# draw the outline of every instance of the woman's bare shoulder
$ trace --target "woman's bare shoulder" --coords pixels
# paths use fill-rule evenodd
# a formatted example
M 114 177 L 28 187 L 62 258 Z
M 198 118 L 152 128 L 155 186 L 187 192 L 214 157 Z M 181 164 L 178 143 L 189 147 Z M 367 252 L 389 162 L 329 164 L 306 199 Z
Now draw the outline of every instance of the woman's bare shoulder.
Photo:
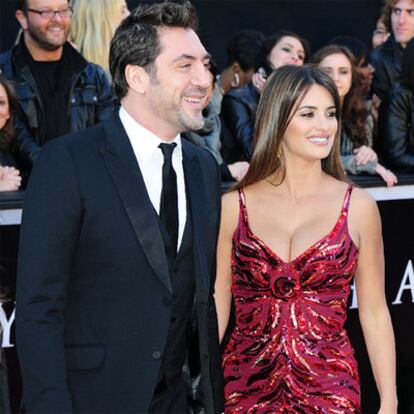
M 236 190 L 225 193 L 222 197 L 222 204 L 221 225 L 221 229 L 227 232 L 231 232 L 232 233 L 235 229 L 237 225 L 239 213 L 239 192 Z
M 374 210 L 377 210 L 377 205 L 375 200 L 371 194 L 368 191 L 358 187 L 354 187 L 352 193 L 351 202 L 352 208 L 360 212 L 360 214 L 367 213 Z
M 361 233 L 364 229 L 370 232 L 373 231 L 377 231 L 381 225 L 381 221 L 377 204 L 375 200 L 369 192 L 363 189 L 354 186 L 350 203 L 349 212 L 349 218 L 350 226 L 359 229 L 357 230 Z
M 239 192 L 236 190 L 232 190 L 222 195 L 222 208 L 223 210 L 234 209 L 236 206 L 238 210 L 239 198 Z

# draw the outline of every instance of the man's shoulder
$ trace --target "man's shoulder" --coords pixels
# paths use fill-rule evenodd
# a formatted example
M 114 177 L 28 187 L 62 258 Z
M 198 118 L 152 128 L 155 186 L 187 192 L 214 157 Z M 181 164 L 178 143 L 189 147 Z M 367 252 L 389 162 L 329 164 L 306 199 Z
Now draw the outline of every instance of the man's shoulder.
M 397 107 L 401 107 L 406 108 L 404 112 L 408 112 L 408 107 L 412 106 L 413 102 L 413 95 L 410 89 L 406 86 L 398 82 L 392 86 L 387 97 L 384 99 L 385 105 L 384 103 L 384 108 L 386 108 L 388 103 L 392 105 Z
M 195 156 L 201 161 L 199 162 L 211 164 L 212 162 L 212 165 L 217 164 L 217 162 L 212 153 L 206 149 L 192 143 L 186 139 L 182 138 L 182 140 L 181 140 L 184 151 L 187 155 L 191 157 Z
M 378 63 L 379 62 L 392 58 L 392 52 L 393 51 L 388 48 L 379 47 L 381 48 L 374 49 L 371 53 L 371 61 L 374 65 Z
M 391 38 L 389 38 L 383 45 L 378 48 L 374 49 L 371 53 L 371 59 L 373 63 L 376 63 L 382 60 L 392 59 L 393 58 L 394 50 L 400 46 L 395 42 L 395 40 Z
M 87 63 L 85 67 L 83 72 L 87 75 L 90 76 L 94 76 L 103 77 L 109 80 L 109 77 L 107 72 L 100 66 L 94 63 L 87 61 Z
M 0 72 L 3 76 L 8 77 L 12 76 L 12 53 L 13 49 L 10 49 L 6 51 L 1 53 L 0 54 Z
M 231 90 L 224 96 L 230 98 L 231 98 L 242 101 L 253 99 L 252 98 L 253 95 L 251 86 L 248 84 Z
M 100 146 L 104 142 L 105 132 L 104 123 L 102 122 L 89 127 L 63 136 L 49 141 L 44 147 L 45 150 L 52 151 L 56 148 L 63 148 L 74 154 L 82 154 L 89 150 Z

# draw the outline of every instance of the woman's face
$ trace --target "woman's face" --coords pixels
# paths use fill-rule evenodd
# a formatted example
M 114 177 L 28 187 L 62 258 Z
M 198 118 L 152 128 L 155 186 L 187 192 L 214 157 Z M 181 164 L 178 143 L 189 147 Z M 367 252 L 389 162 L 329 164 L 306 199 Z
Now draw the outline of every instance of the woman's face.
M 274 69 L 276 69 L 282 66 L 290 64 L 300 66 L 304 64 L 305 56 L 305 52 L 302 44 L 299 40 L 294 37 L 290 36 L 283 36 L 279 41 L 273 48 L 269 54 L 268 59 Z
M 313 85 L 310 88 L 297 108 L 296 108 L 292 118 L 286 130 L 282 143 L 282 150 L 287 162 L 293 157 L 302 159 L 311 162 L 328 157 L 334 142 L 338 126 L 338 122 L 336 116 L 336 110 L 334 100 L 329 91 L 325 88 L 319 85 Z
M 372 46 L 373 48 L 377 48 L 381 46 L 382 44 L 386 42 L 386 41 L 390 35 L 385 25 L 381 19 L 380 18 L 377 22 L 375 30 L 373 31 L 372 42 Z
M 9 102 L 8 97 L 4 88 L 0 83 L 0 130 L 2 129 L 9 118 L 10 117 L 9 106 Z
M 351 63 L 348 58 L 344 54 L 340 53 L 336 53 L 330 55 L 326 57 L 320 62 L 318 66 L 322 70 L 331 77 L 337 87 L 341 101 L 347 95 L 351 87 L 352 81 L 352 68 Z
M 121 12 L 122 20 L 129 16 L 130 12 L 127 5 L 126 0 L 122 0 L 120 1 L 121 5 Z

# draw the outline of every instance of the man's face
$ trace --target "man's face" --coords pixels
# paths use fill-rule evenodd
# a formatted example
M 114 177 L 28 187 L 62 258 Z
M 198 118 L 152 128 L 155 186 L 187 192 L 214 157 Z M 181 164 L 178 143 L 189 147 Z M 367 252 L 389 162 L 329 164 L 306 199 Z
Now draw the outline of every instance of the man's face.
M 57 13 L 51 18 L 46 18 L 37 13 L 29 10 L 43 11 L 52 10 L 56 11 L 68 9 L 69 5 L 67 0 L 27 0 L 26 4 L 27 8 L 25 14 L 19 20 L 27 36 L 42 49 L 47 50 L 55 50 L 61 47 L 66 42 L 70 29 L 70 16 L 63 17 Z
M 414 0 L 398 0 L 392 9 L 391 17 L 391 21 L 392 31 L 395 38 L 396 42 L 401 44 L 402 47 L 405 47 L 409 40 L 414 37 Z
M 155 61 L 156 75 L 150 79 L 147 93 L 150 112 L 157 123 L 157 129 L 161 130 L 164 136 L 175 136 L 179 133 L 189 130 L 196 130 L 202 128 L 204 123 L 202 111 L 211 81 L 211 76 L 209 70 L 209 56 L 196 34 L 193 30 L 180 28 L 162 28 L 160 34 L 161 52 Z

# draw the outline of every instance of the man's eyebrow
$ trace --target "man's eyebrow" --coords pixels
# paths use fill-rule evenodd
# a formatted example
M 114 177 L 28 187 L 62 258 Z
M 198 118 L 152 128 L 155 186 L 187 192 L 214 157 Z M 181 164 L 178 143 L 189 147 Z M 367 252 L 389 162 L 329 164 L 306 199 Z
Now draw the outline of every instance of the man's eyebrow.
M 193 60 L 191 61 L 197 60 L 197 57 L 193 55 L 186 54 L 182 54 L 173 59 L 173 63 L 183 60 Z M 203 56 L 202 60 L 210 60 L 211 58 L 211 54 L 207 53 Z

